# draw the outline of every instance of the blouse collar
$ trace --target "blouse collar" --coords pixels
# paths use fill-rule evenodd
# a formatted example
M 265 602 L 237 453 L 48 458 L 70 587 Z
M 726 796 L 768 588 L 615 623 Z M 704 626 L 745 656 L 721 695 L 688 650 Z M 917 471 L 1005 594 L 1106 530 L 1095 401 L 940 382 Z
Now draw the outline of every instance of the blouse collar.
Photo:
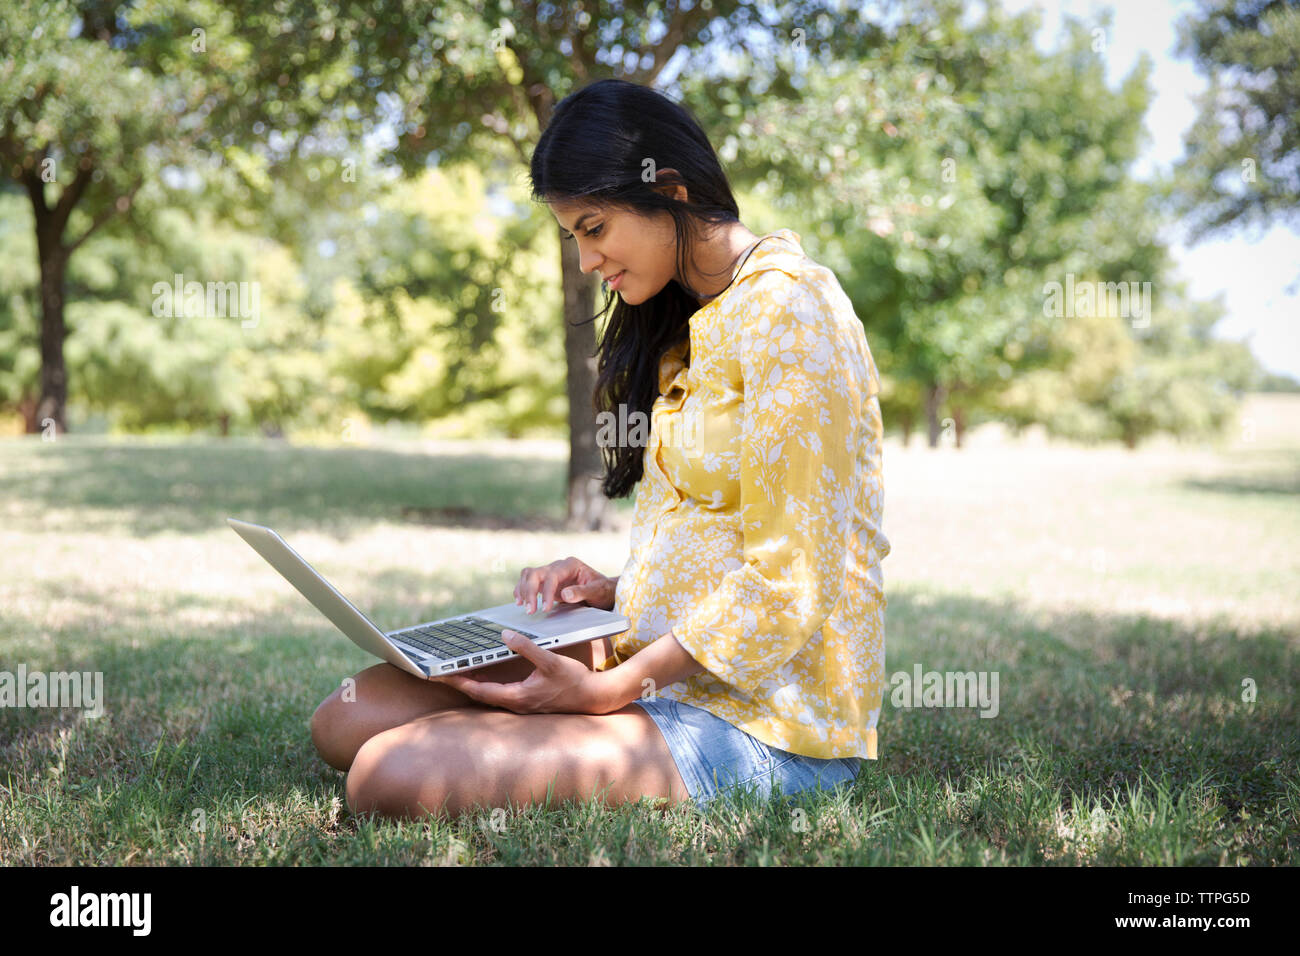
M 693 316 L 692 320 L 705 310 L 713 308 L 731 294 L 743 278 L 756 272 L 771 268 L 792 268 L 791 259 L 802 258 L 804 254 L 801 245 L 801 237 L 792 230 L 783 228 L 762 236 L 751 248 L 738 267 L 730 284 L 720 294 L 705 302 Z M 685 358 L 690 346 L 689 338 L 667 349 L 660 358 L 659 375 L 659 395 L 665 395 L 672 390 L 678 377 L 688 369 Z

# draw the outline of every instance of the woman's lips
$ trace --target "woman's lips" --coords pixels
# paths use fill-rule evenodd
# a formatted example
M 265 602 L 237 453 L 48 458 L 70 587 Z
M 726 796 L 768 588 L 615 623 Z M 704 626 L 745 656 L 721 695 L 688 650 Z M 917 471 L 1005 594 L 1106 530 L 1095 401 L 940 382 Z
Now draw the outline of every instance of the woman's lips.
M 609 280 L 609 286 L 611 290 L 617 291 L 621 284 L 626 270 L 624 270 L 619 273 Z

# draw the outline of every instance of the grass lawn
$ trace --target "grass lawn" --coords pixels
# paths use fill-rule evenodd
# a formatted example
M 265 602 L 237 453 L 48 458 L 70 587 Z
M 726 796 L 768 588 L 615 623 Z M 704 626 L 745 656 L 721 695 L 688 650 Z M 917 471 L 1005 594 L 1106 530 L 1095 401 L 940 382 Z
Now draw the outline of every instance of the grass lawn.
M 979 440 L 961 451 L 886 443 L 887 671 L 996 671 L 1000 701 L 995 718 L 971 708 L 900 708 L 887 696 L 879 725 L 879 753 L 851 788 L 765 804 L 748 799 L 701 814 L 589 803 L 425 823 L 377 823 L 353 818 L 344 804 L 343 777 L 318 759 L 307 733 L 312 710 L 342 679 L 371 664 L 223 523 L 228 514 L 270 524 L 384 627 L 507 601 L 520 568 L 572 554 L 613 575 L 626 559 L 627 532 L 564 534 L 563 444 L 299 448 L 253 440 L 0 439 L 0 671 L 102 671 L 106 714 L 96 719 L 70 708 L 0 709 L 0 862 L 8 864 L 803 864 L 1297 864 L 1300 860 L 1300 715 L 1295 692 L 1300 679 L 1300 397 L 1252 397 L 1250 436 L 1215 449 L 1159 444 L 1135 453 Z M 1252 681 L 1258 699 L 1243 701 L 1243 681 Z

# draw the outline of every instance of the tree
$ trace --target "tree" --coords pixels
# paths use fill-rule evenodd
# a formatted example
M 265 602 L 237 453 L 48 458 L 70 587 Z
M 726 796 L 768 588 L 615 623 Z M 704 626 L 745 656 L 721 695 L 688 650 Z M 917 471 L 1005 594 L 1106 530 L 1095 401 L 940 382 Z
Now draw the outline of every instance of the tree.
M 1129 450 L 1159 431 L 1182 440 L 1212 438 L 1233 420 L 1239 399 L 1260 382 L 1259 366 L 1245 343 L 1214 340 L 1211 330 L 1225 315 L 1221 302 L 1191 302 L 1182 286 L 1174 283 L 1147 317 L 1138 323 L 1112 315 L 1083 315 L 1060 323 L 1055 364 L 1017 378 L 998 399 L 999 410 L 1017 426 L 1041 421 L 1051 434 L 1087 443 L 1119 439 Z
M 1043 283 L 1075 273 L 1107 281 L 1154 280 L 1165 268 L 1167 253 L 1158 238 L 1154 191 L 1131 179 L 1148 93 L 1144 62 L 1115 91 L 1107 88 L 1095 31 L 1072 21 L 1061 49 L 1044 54 L 1033 43 L 1039 22 L 1036 14 L 1007 15 L 995 2 L 974 22 L 961 3 L 935 0 L 907 5 L 884 29 L 842 46 L 835 38 L 833 64 L 801 74 L 801 99 L 760 102 L 755 112 L 722 109 L 712 122 L 731 122 L 727 142 L 736 142 L 736 164 L 765 178 L 803 217 L 819 257 L 838 272 L 868 330 L 883 373 L 882 411 L 908 429 L 918 408 L 927 420 L 930 444 L 937 445 L 948 406 L 960 440 L 970 410 L 990 409 L 1011 380 L 1054 362 L 1053 324 L 1043 316 Z
M 959 434 L 967 423 L 966 409 L 986 407 L 1014 378 L 1050 364 L 1052 329 L 1043 314 L 1042 288 L 1047 281 L 1064 281 L 1068 274 L 1090 274 L 1103 282 L 1152 281 L 1166 269 L 1167 253 L 1156 237 L 1154 194 L 1130 178 L 1149 95 L 1146 78 L 1150 65 L 1142 61 L 1115 91 L 1106 85 L 1096 29 L 1071 19 L 1060 50 L 1042 54 L 1032 40 L 1039 24 L 1036 13 L 1009 16 L 992 3 L 983 18 L 967 25 L 960 4 L 935 2 L 931 17 L 918 16 L 900 29 L 899 49 L 913 62 L 930 65 L 947 83 L 967 128 L 934 144 L 928 170 L 949 162 L 956 179 L 971 178 L 987 210 L 983 215 L 909 230 L 920 238 L 897 261 L 926 260 L 903 271 L 896 334 L 903 374 L 916 378 L 924 396 L 931 446 L 939 442 L 941 407 L 950 404 Z
M 1178 53 L 1191 56 L 1196 65 L 1208 74 L 1209 87 L 1199 98 L 1199 115 L 1185 137 L 1186 156 L 1176 169 L 1176 208 L 1186 216 L 1193 241 L 1226 231 L 1235 226 L 1279 222 L 1294 229 L 1300 225 L 1300 73 L 1295 66 L 1300 57 L 1300 5 L 1293 0 L 1201 0 L 1197 14 L 1185 16 L 1179 24 Z
M 548 244 L 539 241 L 543 211 L 529 205 L 521 183 L 511 192 L 487 189 L 484 172 L 474 164 L 442 164 L 398 186 L 367 215 L 364 242 L 342 243 L 331 259 L 336 299 L 323 320 L 329 336 L 325 353 L 333 380 L 345 382 L 346 402 L 368 418 L 427 421 L 462 414 L 467 407 L 479 406 L 470 418 L 481 426 L 514 434 L 563 421 L 564 383 L 558 375 L 561 309 L 553 294 L 559 280 L 559 267 Z M 492 214 L 506 205 L 525 211 L 523 216 Z
M 164 170 L 196 167 L 209 158 L 225 168 L 228 196 L 246 200 L 272 189 L 273 171 L 308 151 L 309 134 L 327 126 L 349 128 L 361 125 L 341 99 L 344 88 L 372 95 L 366 86 L 351 85 L 348 58 L 355 27 L 335 21 L 332 6 L 307 0 L 286 0 L 269 9 L 251 0 L 224 3 L 153 0 L 132 4 L 98 0 L 22 0 L 5 10 L 5 28 L 0 31 L 0 175 L 19 185 L 31 202 L 40 272 L 40 386 L 34 419 L 65 431 L 68 378 L 64 357 L 66 280 L 70 258 L 102 227 L 127 224 L 138 236 L 148 234 L 150 213 L 175 200 L 164 185 Z
M 354 215 L 334 202 L 307 208 L 298 220 L 296 248 L 234 226 L 205 206 L 157 210 L 149 222 L 151 242 L 110 228 L 95 233 L 69 264 L 67 320 L 76 331 L 66 346 L 70 405 L 106 418 L 112 428 L 131 430 L 159 428 L 320 432 L 359 439 L 366 420 L 426 421 L 451 418 L 475 434 L 551 431 L 565 422 L 564 383 L 554 372 L 562 359 L 558 264 L 538 239 L 543 212 L 528 205 L 521 185 L 511 196 L 486 192 L 482 171 L 471 165 L 437 167 L 376 194 Z M 0 407 L 34 414 L 35 403 L 22 401 L 38 369 L 39 287 L 30 205 L 19 194 L 0 194 Z M 212 315 L 171 290 L 177 274 L 245 276 L 258 289 L 256 315 Z M 530 214 L 523 219 L 500 214 L 507 199 Z M 357 180 L 372 181 L 377 171 L 362 166 Z

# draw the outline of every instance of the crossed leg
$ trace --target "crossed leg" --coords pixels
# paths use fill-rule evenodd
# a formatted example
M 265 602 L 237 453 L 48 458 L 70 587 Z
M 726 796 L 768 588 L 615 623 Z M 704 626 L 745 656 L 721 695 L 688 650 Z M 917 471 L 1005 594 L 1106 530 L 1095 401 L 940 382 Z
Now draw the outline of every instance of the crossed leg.
M 385 816 L 413 818 L 429 814 L 455 816 L 476 808 L 602 798 L 610 805 L 651 797 L 677 804 L 691 799 L 663 737 L 653 720 L 634 703 L 606 715 L 556 714 L 520 714 L 480 704 L 445 684 L 420 680 L 384 662 L 356 674 L 355 700 L 348 700 L 340 687 L 318 708 L 312 719 L 312 737 L 324 760 L 347 773 L 347 799 L 354 812 L 374 812 Z M 524 660 L 512 660 L 475 672 L 479 679 L 501 682 L 523 679 L 534 665 Z M 606 653 L 600 641 L 561 650 L 591 666 Z

